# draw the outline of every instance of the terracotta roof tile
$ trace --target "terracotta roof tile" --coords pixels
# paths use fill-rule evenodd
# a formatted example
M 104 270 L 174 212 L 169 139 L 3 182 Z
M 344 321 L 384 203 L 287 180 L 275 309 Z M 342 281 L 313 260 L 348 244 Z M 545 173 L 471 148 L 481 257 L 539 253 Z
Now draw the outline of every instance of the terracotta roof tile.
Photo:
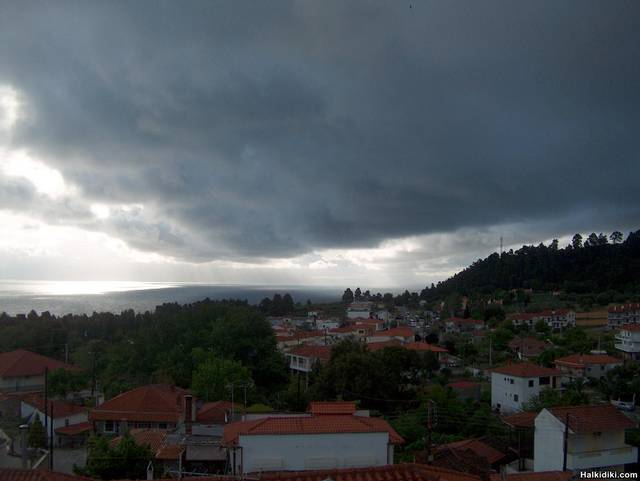
M 573 473 L 569 471 L 545 471 L 543 472 L 531 472 L 511 473 L 506 476 L 507 481 L 570 481 L 573 477 Z M 494 473 L 490 475 L 490 481 L 501 481 L 501 477 L 500 473 Z
M 537 412 L 522 412 L 502 417 L 502 421 L 509 425 L 513 427 L 528 428 L 533 428 L 535 425 L 535 419 L 539 413 Z
M 71 371 L 79 371 L 79 368 L 51 358 L 29 351 L 20 349 L 15 351 L 0 353 L 0 377 L 9 377 L 32 376 L 42 375 L 46 367 L 51 372 L 59 369 L 63 369 Z
M 150 446 L 151 450 L 155 452 L 163 445 L 167 435 L 167 430 L 151 429 L 131 429 L 129 432 L 136 444 L 143 446 L 144 445 Z M 112 448 L 117 446 L 123 438 L 123 436 L 119 436 L 114 438 L 110 441 L 110 445 Z
M 555 359 L 555 365 L 560 365 L 583 368 L 589 365 L 594 365 L 622 364 L 622 360 L 608 355 L 598 354 L 576 354 Z
M 305 345 L 303 346 L 298 346 L 288 351 L 287 354 L 310 358 L 314 358 L 319 360 L 325 362 L 329 360 L 331 356 L 331 346 L 325 346 Z
M 223 434 L 223 443 L 228 445 L 237 443 L 240 435 L 266 435 L 289 434 L 327 434 L 350 433 L 381 432 L 388 432 L 391 444 L 400 444 L 404 442 L 401 436 L 383 419 L 346 415 L 328 415 L 301 417 L 268 417 L 256 420 L 232 423 L 225 426 Z
M 609 306 L 608 311 L 608 312 L 613 313 L 620 313 L 632 311 L 636 311 L 640 310 L 640 303 L 627 303 L 629 304 Z
M 430 344 L 426 342 L 411 342 L 407 344 L 406 343 L 405 347 L 410 350 L 426 352 L 426 351 L 435 352 L 447 353 L 448 351 L 447 349 L 442 347 Z
M 93 481 L 92 478 L 44 470 L 12 469 L 6 469 L 0 468 L 0 481 Z
M 621 325 L 620 330 L 633 331 L 631 332 L 640 331 L 640 324 L 626 324 L 622 326 Z
M 410 328 L 405 326 L 399 326 L 401 327 L 392 328 L 385 331 L 379 331 L 374 335 L 378 336 L 399 337 L 408 337 L 413 338 L 415 335 L 414 331 Z
M 453 470 L 420 464 L 407 463 L 372 467 L 308 471 L 296 471 L 256 473 L 249 475 L 260 481 L 321 481 L 328 479 L 335 481 L 480 481 L 480 477 Z
M 530 377 L 551 376 L 558 376 L 561 374 L 558 370 L 544 367 L 525 362 L 521 362 L 503 366 L 493 369 L 492 372 L 509 375 L 515 377 L 522 377 L 526 378 Z
M 82 422 L 84 423 L 79 423 L 67 426 L 60 427 L 54 430 L 58 434 L 72 436 L 83 433 L 92 431 L 92 427 L 91 423 L 87 422 Z
M 489 464 L 493 464 L 504 458 L 506 454 L 501 452 L 479 439 L 469 439 L 446 444 L 438 447 L 438 450 L 444 450 L 448 449 L 455 450 L 468 450 L 480 457 L 486 459 Z
M 231 402 L 227 401 L 216 401 L 214 402 L 210 402 L 203 404 L 197 412 L 196 419 L 197 422 L 216 424 L 225 424 L 230 420 L 232 408 L 233 406 Z M 235 408 L 235 412 L 240 412 L 242 407 L 236 403 Z
M 638 424 L 626 416 L 615 407 L 611 405 L 606 404 L 604 405 L 582 406 L 558 407 L 550 408 L 547 410 L 563 423 L 568 418 L 570 430 L 577 433 L 583 433 L 600 432 L 625 429 L 636 427 Z
M 162 445 L 156 453 L 155 458 L 161 460 L 176 460 L 184 451 L 184 446 L 180 445 Z
M 353 415 L 356 411 L 356 404 L 353 402 L 311 402 L 310 405 L 309 412 L 313 415 L 338 415 L 342 414 L 347 415 Z
M 179 422 L 182 412 L 183 397 L 190 392 L 186 390 L 175 386 L 157 384 L 139 387 L 121 394 L 109 400 L 92 410 L 90 414 L 90 420 L 120 420 L 147 422 Z

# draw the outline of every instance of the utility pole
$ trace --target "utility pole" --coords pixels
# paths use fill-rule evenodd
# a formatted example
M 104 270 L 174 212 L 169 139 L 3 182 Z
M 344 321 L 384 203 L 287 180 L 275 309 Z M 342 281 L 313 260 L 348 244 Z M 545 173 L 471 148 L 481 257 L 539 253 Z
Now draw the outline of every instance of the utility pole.
M 433 400 L 429 400 L 427 404 L 427 444 L 426 448 L 427 456 L 427 464 L 431 464 L 433 462 L 432 445 L 432 430 L 436 423 L 435 420 L 435 403 Z
M 44 422 L 45 434 L 47 431 L 48 423 L 48 419 L 46 415 L 46 411 L 48 404 L 48 367 L 45 367 L 44 372 L 44 394 L 45 418 Z
M 563 471 L 567 471 L 567 460 L 568 442 L 569 420 L 569 413 L 567 412 L 565 416 L 565 425 L 563 443 Z
M 65 350 L 65 363 L 68 364 L 69 360 L 69 350 L 68 343 L 66 343 L 64 344 Z
M 489 364 L 491 368 L 492 366 L 492 336 L 490 332 L 489 334 Z
M 54 464 L 54 424 L 53 420 L 54 412 L 53 402 L 50 402 L 50 414 L 51 420 L 49 428 L 50 428 L 50 432 L 49 439 L 50 437 L 49 448 L 49 467 L 53 472 Z M 45 407 L 45 419 L 46 417 L 46 404 Z

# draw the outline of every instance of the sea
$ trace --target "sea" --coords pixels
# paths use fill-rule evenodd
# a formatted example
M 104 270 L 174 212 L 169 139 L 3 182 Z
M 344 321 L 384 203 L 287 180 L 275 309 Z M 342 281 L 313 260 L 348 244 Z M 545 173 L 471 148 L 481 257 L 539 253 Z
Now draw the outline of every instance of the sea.
M 141 282 L 121 281 L 30 281 L 0 280 L 0 311 L 12 315 L 27 313 L 33 310 L 39 313 L 46 311 L 56 315 L 73 314 L 90 314 L 94 312 L 109 312 L 118 313 L 127 309 L 132 309 L 137 312 L 152 311 L 155 307 L 164 303 L 175 302 L 182 304 L 194 302 L 208 298 L 212 300 L 229 299 L 239 299 L 246 300 L 251 304 L 256 304 L 266 297 L 271 297 L 277 293 L 290 293 L 296 302 L 306 303 L 308 299 L 314 302 L 330 302 L 340 300 L 343 290 L 330 287 L 302 286 L 257 286 L 192 283 Z

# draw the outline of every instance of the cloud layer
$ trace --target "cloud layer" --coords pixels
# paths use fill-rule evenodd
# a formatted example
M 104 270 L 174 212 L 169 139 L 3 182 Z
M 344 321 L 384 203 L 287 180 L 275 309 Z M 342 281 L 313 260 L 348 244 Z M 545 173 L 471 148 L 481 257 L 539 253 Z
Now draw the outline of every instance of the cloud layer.
M 526 4 L 505 1 L 401 2 L 137 2 L 125 4 L 106 2 L 0 2 L 0 85 L 19 93 L 21 116 L 0 134 L 0 149 L 5 157 L 22 153 L 60 173 L 68 189 L 54 199 L 22 178 L 0 173 L 0 208 L 51 224 L 72 226 L 113 236 L 139 251 L 156 253 L 185 262 L 269 263 L 274 259 L 306 256 L 316 272 L 335 267 L 331 251 L 372 249 L 402 239 L 448 236 L 449 257 L 464 258 L 487 247 L 477 238 L 517 226 L 527 226 L 512 239 L 540 240 L 580 230 L 637 228 L 640 210 L 637 180 L 640 176 L 638 128 L 640 124 L 640 4 L 633 2 L 580 1 L 568 2 L 539 1 Z M 429 260 L 437 249 L 427 242 L 393 269 L 437 269 Z M 461 233 L 474 240 L 473 248 L 450 241 Z

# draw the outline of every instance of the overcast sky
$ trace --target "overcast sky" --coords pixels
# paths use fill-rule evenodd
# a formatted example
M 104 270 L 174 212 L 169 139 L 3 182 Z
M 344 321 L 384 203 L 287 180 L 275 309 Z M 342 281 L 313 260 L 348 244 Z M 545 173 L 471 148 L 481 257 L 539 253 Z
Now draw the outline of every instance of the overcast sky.
M 0 0 L 0 279 L 85 279 L 203 281 L 229 283 L 326 284 L 380 286 L 419 286 L 441 279 L 497 249 L 502 235 L 507 246 L 546 241 L 580 232 L 640 229 L 640 1 L 597 1 L 335 1 L 39 2 Z

